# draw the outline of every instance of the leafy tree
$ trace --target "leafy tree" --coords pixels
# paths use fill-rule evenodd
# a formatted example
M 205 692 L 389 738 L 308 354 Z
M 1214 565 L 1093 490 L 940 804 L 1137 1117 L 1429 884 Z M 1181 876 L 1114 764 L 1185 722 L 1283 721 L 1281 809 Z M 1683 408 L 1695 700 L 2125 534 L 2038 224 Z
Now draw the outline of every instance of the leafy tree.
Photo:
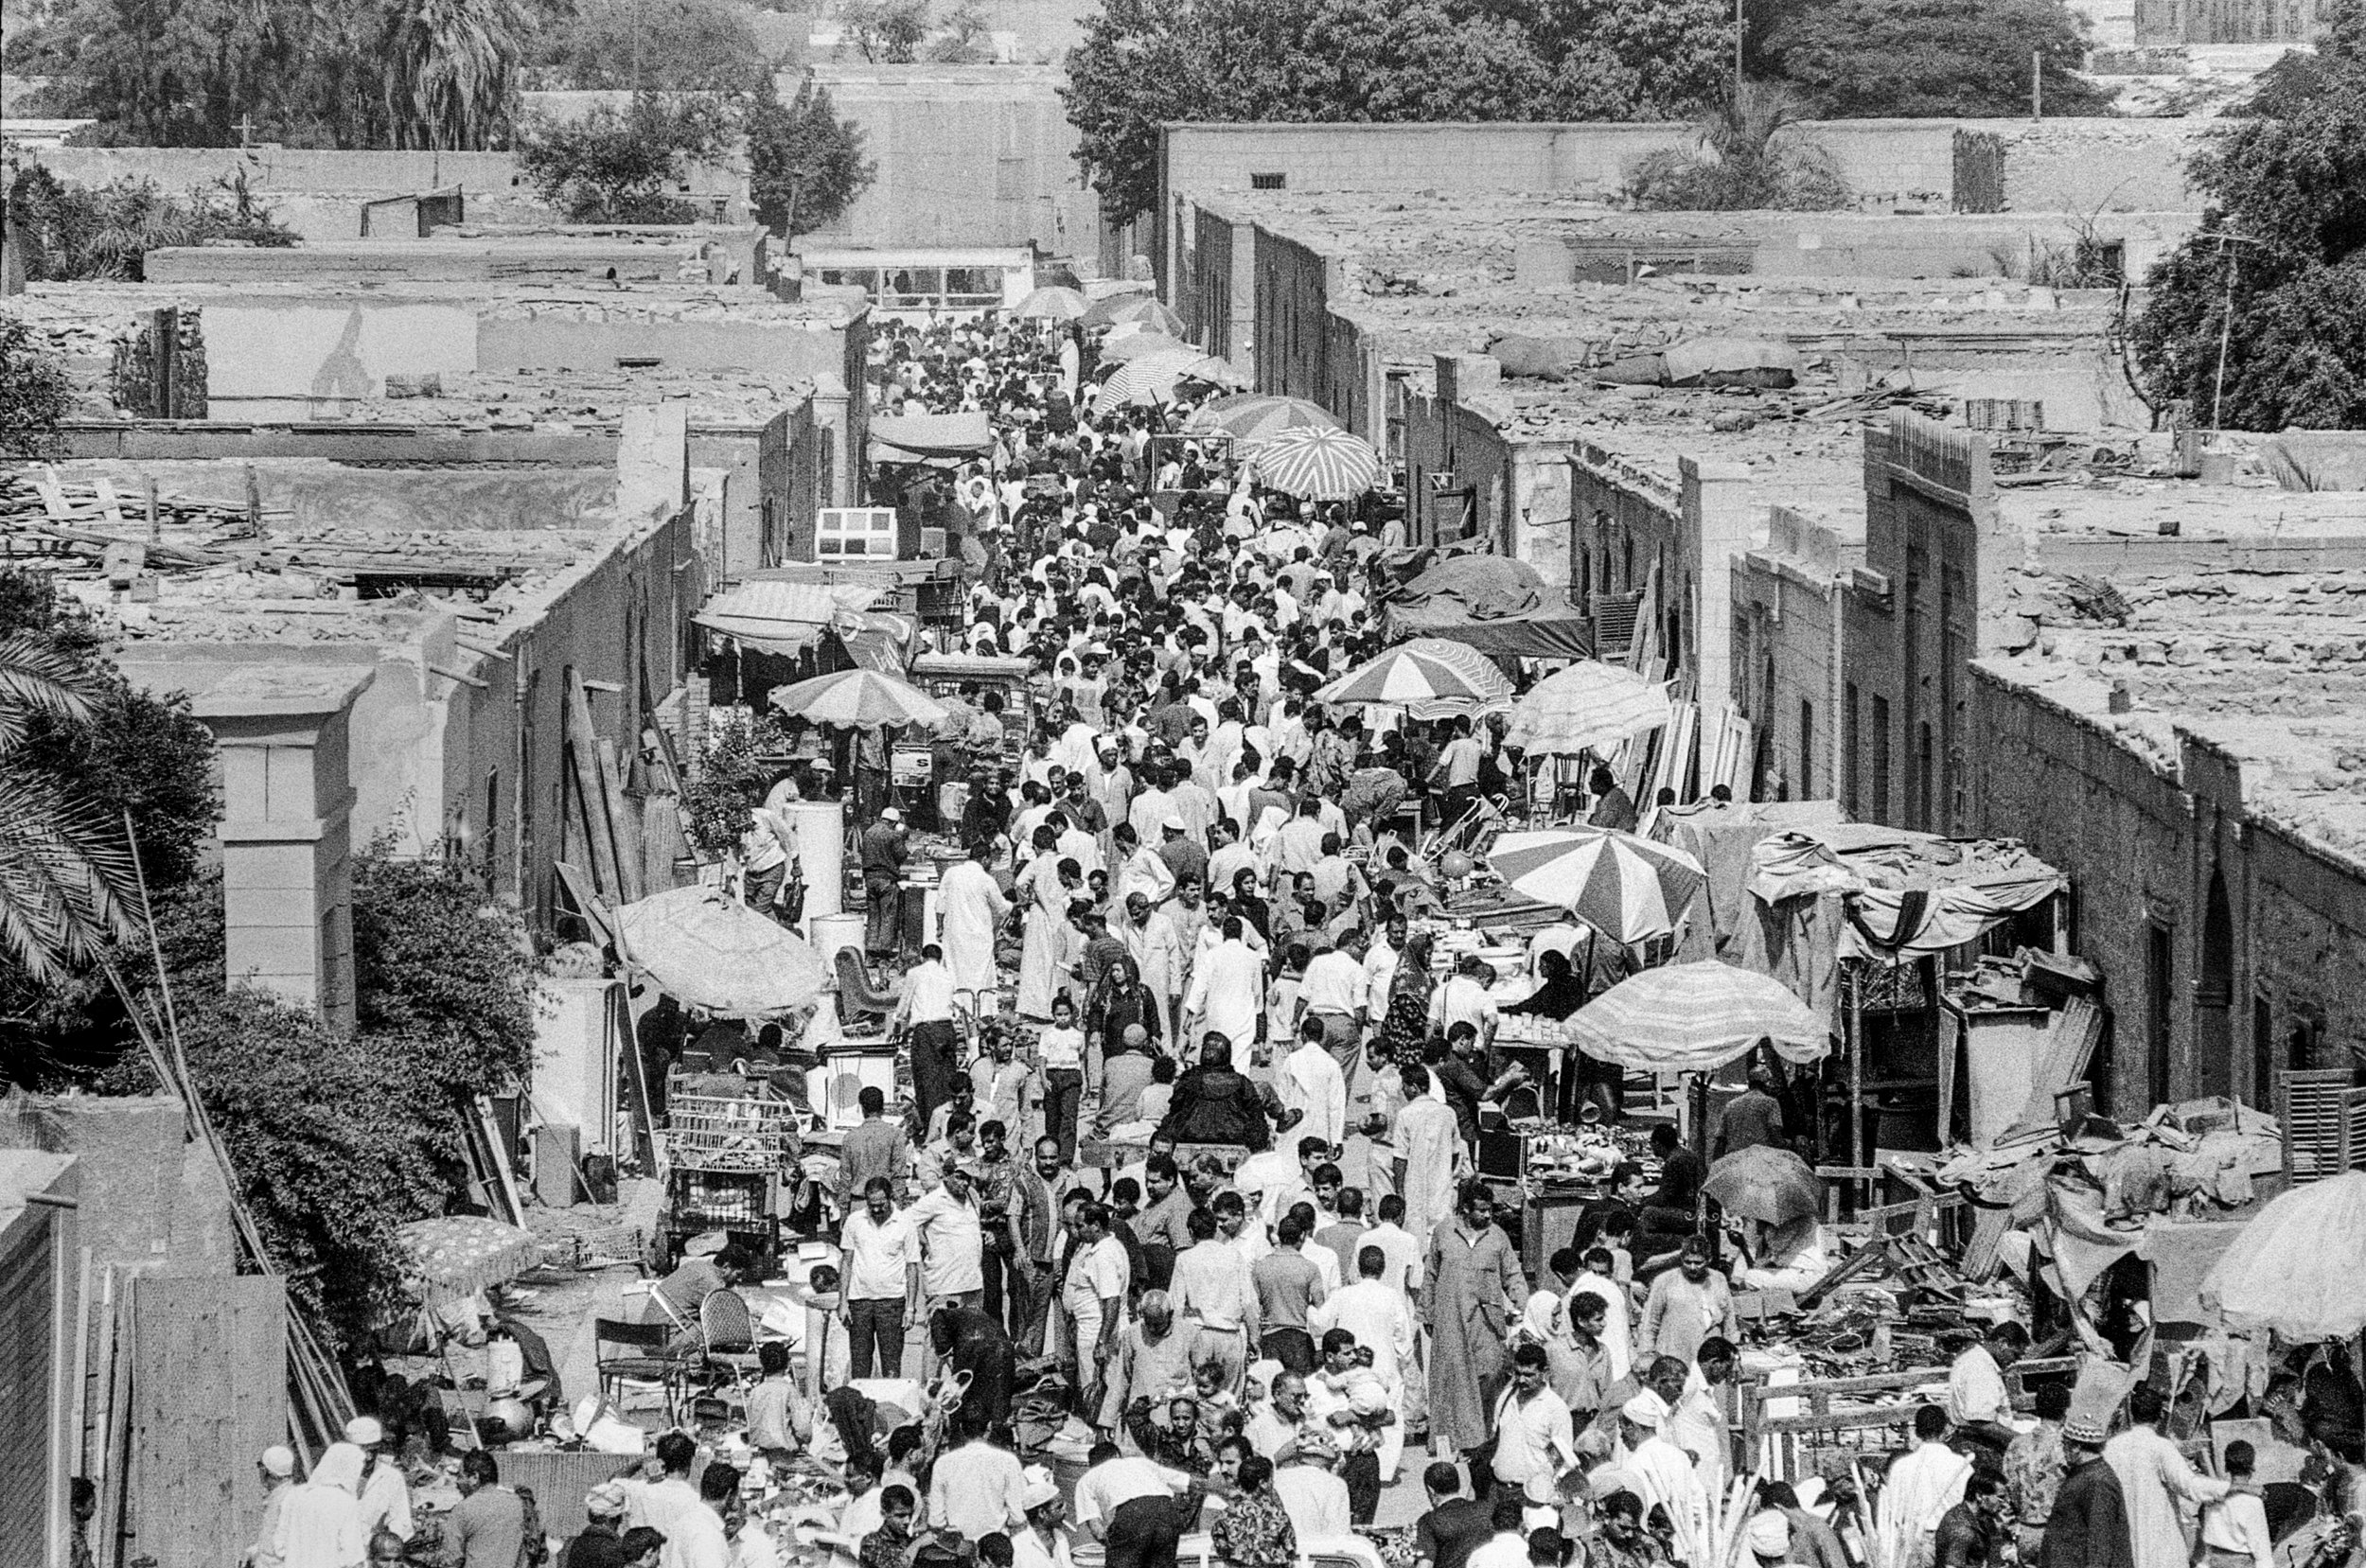
M 2212 198 L 2198 231 L 2152 268 L 2146 307 L 2130 335 L 2142 377 L 2156 405 L 2182 403 L 2196 422 L 2234 429 L 2366 428 L 2366 2 L 2350 0 L 2319 49 L 2324 84 L 2287 117 L 2244 122 L 2220 132 L 2190 164 L 2189 178 Z
M 11 317 L 0 319 L 0 458 L 48 460 L 62 450 L 57 429 L 73 412 L 75 396 L 70 376 L 60 360 L 34 343 L 29 327 L 21 320 Z
M 866 62 L 900 64 L 914 62 L 928 30 L 927 0 L 843 0 L 839 12 L 841 24 Z
M 771 780 L 762 757 L 786 753 L 792 741 L 785 726 L 771 714 L 720 721 L 707 749 L 684 783 L 680 802 L 685 835 L 697 852 L 713 860 L 735 852 L 751 823 L 749 808 L 761 802 Z
M 1078 152 L 1110 218 L 1122 221 L 1147 211 L 1156 198 L 1158 125 L 1173 120 L 1404 121 L 1678 117 L 1712 102 L 1722 82 L 1727 45 L 1725 13 L 1717 0 L 1413 0 L 1383 8 L 1365 0 L 1109 0 L 1070 52 L 1063 97 L 1082 140 Z
M 583 89 L 749 92 L 770 74 L 747 10 L 725 0 L 585 0 L 576 7 L 572 23 L 556 37 L 556 62 L 572 85 Z
M 1626 192 L 1638 207 L 1655 210 L 1835 210 L 1847 204 L 1848 191 L 1827 150 L 1792 127 L 1809 116 L 1797 94 L 1783 84 L 1745 82 L 1740 93 L 1702 120 L 1697 143 L 1689 148 L 1646 154 L 1628 174 Z
M 605 103 L 571 123 L 547 122 L 529 127 L 520 137 L 517 154 L 521 172 L 539 194 L 575 223 L 666 223 L 691 220 L 697 210 L 670 194 L 683 165 L 715 156 L 722 150 L 730 123 L 724 105 L 707 96 L 668 96 L 640 91 L 622 113 Z
M 396 147 L 444 150 L 482 149 L 506 138 L 523 22 L 512 0 L 393 0 L 386 9 L 377 59 L 382 70 L 382 92 L 392 141 Z
M 1772 64 L 1830 117 L 2004 116 L 2027 114 L 2033 53 L 2039 60 L 2044 111 L 2057 115 L 2101 113 L 2107 96 L 2077 75 L 2088 49 L 2084 21 L 2058 0 L 1821 0 L 1800 10 L 1767 38 L 1764 54 Z
M 942 63 L 977 63 L 990 60 L 989 19 L 975 0 L 965 0 L 945 17 L 944 30 L 927 44 L 925 53 L 929 61 Z
M 141 281 L 146 253 L 158 248 L 196 246 L 214 240 L 235 240 L 265 247 L 292 247 L 298 237 L 257 202 L 241 180 L 174 197 L 149 181 L 118 181 L 103 186 L 67 186 L 37 164 L 20 170 L 9 189 L 8 205 L 24 247 L 27 278 L 39 281 Z
M 843 214 L 875 177 L 876 165 L 863 158 L 863 132 L 836 115 L 827 90 L 807 79 L 791 103 L 782 104 L 768 76 L 761 83 L 745 123 L 751 194 L 758 220 L 778 234 L 791 238 L 825 226 Z

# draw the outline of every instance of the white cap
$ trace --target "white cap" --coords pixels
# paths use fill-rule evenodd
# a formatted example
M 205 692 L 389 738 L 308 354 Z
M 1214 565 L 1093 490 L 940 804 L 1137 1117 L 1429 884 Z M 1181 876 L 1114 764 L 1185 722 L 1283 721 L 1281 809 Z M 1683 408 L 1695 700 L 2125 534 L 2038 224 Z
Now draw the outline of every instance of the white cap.
M 1669 1405 L 1657 1393 L 1645 1388 L 1621 1405 L 1620 1416 L 1637 1425 L 1656 1429 L 1662 1426 L 1670 1413 Z
M 1030 1466 L 1023 1469 L 1022 1509 L 1031 1510 L 1054 1501 L 1059 1497 L 1059 1489 L 1048 1471 L 1038 1466 Z
M 364 1415 L 355 1417 L 346 1423 L 344 1429 L 344 1440 L 366 1449 L 380 1443 L 385 1438 L 382 1425 L 376 1418 Z
M 879 814 L 879 820 L 900 822 L 903 817 L 899 807 L 891 805 L 883 809 Z
M 1751 1517 L 1746 1528 L 1746 1540 L 1750 1550 L 1757 1556 L 1771 1558 L 1787 1558 L 1792 1544 L 1792 1529 L 1788 1518 L 1779 1511 L 1769 1509 Z
M 1169 813 L 1160 822 L 1161 830 L 1187 831 L 1187 824 L 1182 817 L 1175 813 Z
M 285 1445 L 272 1445 L 261 1452 L 256 1462 L 265 1473 L 275 1478 L 291 1478 L 294 1472 L 296 1458 L 292 1451 Z

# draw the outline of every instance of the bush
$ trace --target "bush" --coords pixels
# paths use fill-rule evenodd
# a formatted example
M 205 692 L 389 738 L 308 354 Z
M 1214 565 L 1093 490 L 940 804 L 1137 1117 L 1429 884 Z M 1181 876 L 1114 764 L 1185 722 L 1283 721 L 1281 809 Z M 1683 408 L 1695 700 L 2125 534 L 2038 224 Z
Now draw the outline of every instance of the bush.
M 61 361 L 34 343 L 29 329 L 21 319 L 0 319 L 0 457 L 44 461 L 60 456 L 59 425 L 72 414 L 76 399 L 70 377 Z
M 150 250 L 227 240 L 273 248 L 292 246 L 298 238 L 254 197 L 242 178 L 172 197 L 150 181 L 121 181 L 97 187 L 64 185 L 43 167 L 25 167 L 9 186 L 8 206 L 22 244 L 28 281 L 143 281 L 145 255 Z
M 729 115 L 720 101 L 702 96 L 669 97 L 647 91 L 637 93 L 623 113 L 604 103 L 572 123 L 545 122 L 529 127 L 520 136 L 517 156 L 521 174 L 542 198 L 574 223 L 680 223 L 697 220 L 699 210 L 671 194 L 684 165 L 715 156 L 721 150 L 729 129 Z

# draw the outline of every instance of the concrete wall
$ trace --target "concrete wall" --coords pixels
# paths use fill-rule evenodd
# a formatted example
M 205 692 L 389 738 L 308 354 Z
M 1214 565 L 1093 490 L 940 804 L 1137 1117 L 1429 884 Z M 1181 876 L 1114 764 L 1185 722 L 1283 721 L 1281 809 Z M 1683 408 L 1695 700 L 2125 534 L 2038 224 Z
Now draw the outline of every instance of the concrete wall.
M 1758 754 L 1772 766 L 1780 781 L 1753 780 L 1752 799 L 1810 800 L 1845 796 L 1848 784 L 1842 758 L 1848 695 L 1841 689 L 1843 619 L 1840 602 L 1844 570 L 1839 540 L 1831 530 L 1776 505 L 1771 509 L 1767 545 L 1735 555 L 1732 564 L 1732 688 L 1738 709 L 1757 728 Z
M 1548 586 L 1565 590 L 1569 585 L 1571 496 L 1568 462 L 1571 443 L 1506 430 L 1510 410 L 1499 396 L 1500 364 L 1490 357 L 1439 355 L 1432 392 L 1399 383 L 1397 406 L 1387 430 L 1403 459 L 1409 501 L 1408 539 L 1421 544 L 1472 537 L 1486 538 L 1492 551 L 1533 566 Z
M 1693 132 L 1682 124 L 1539 123 L 1392 124 L 1184 123 L 1163 128 L 1156 252 L 1163 278 L 1170 278 L 1176 230 L 1188 196 L 1258 187 L 1333 191 L 1416 190 L 1557 192 L 1603 199 L 1616 196 L 1629 167 L 1648 151 L 1683 145 Z M 1996 137 L 1994 178 L 2008 211 L 2186 210 L 2197 204 L 2175 173 L 2203 120 L 1915 120 L 1811 121 L 1799 128 L 1827 150 L 1861 207 L 1944 210 L 1959 204 L 1957 132 Z
M 1964 212 L 2133 213 L 2186 211 L 2198 206 L 2198 196 L 2185 182 L 2186 162 L 2211 133 L 2228 129 L 2225 121 L 2213 119 L 2120 120 L 2095 118 L 1993 124 L 1956 131 L 1953 145 L 1953 205 Z
M 367 201 L 459 185 L 466 195 L 468 217 L 474 221 L 549 221 L 558 217 L 523 183 L 510 152 L 341 151 L 330 150 L 26 147 L 22 154 L 69 183 L 88 185 L 146 179 L 173 193 L 242 178 L 276 218 L 308 240 L 351 239 L 360 237 L 362 204 Z
M 1988 666 L 1974 664 L 1970 683 L 1983 744 L 1973 754 L 1974 831 L 2013 835 L 2070 876 L 2075 894 L 2075 950 L 2100 967 L 2113 1021 L 2104 1100 L 2114 1113 L 2138 1116 L 2158 1098 L 2234 1092 L 2254 1105 L 2269 1105 L 2275 1069 L 2352 1066 L 2352 1051 L 2366 1041 L 2366 869 L 2305 843 L 2244 809 L 2240 766 L 2183 730 L 2174 766 L 2152 765 L 2100 719 L 2076 713 Z M 2216 889 L 2227 913 L 2224 949 L 2211 954 L 2208 911 Z M 2165 935 L 2169 969 L 2158 989 L 2152 982 L 2155 931 Z M 2202 980 L 2213 972 L 2227 978 L 2223 991 Z M 2146 1048 L 2157 1038 L 2166 1050 L 2156 1058 Z
M 1096 257 L 1100 243 L 1097 198 L 1084 186 L 1073 154 L 1079 140 L 1056 94 L 1065 75 L 1052 67 L 829 64 L 815 67 L 814 79 L 828 90 L 836 112 L 863 132 L 866 156 L 876 163 L 877 177 L 837 225 L 814 234 L 813 240 L 884 246 L 963 246 L 1033 244 L 1048 255 Z M 785 98 L 796 91 L 793 78 L 780 85 Z

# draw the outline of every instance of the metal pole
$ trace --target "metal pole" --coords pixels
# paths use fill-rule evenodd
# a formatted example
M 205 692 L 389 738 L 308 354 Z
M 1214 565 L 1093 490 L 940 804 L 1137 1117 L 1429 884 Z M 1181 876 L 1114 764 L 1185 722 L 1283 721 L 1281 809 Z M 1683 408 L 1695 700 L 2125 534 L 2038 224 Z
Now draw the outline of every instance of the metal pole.
M 2040 119 L 2042 115 L 2041 70 L 2042 58 L 2041 51 L 2032 49 L 2031 111 L 2033 120 Z
M 2223 385 L 2231 335 L 2232 303 L 2236 263 L 2236 254 L 2232 245 L 2221 243 L 2226 261 L 2226 285 L 2222 309 L 2221 333 L 2215 379 L 2213 414 L 2211 429 L 2215 432 L 2222 429 L 2222 412 Z
M 1743 82 L 1743 58 L 1744 31 L 1743 0 L 1735 0 L 1734 30 L 1735 40 L 1735 103 L 1739 109 Z

